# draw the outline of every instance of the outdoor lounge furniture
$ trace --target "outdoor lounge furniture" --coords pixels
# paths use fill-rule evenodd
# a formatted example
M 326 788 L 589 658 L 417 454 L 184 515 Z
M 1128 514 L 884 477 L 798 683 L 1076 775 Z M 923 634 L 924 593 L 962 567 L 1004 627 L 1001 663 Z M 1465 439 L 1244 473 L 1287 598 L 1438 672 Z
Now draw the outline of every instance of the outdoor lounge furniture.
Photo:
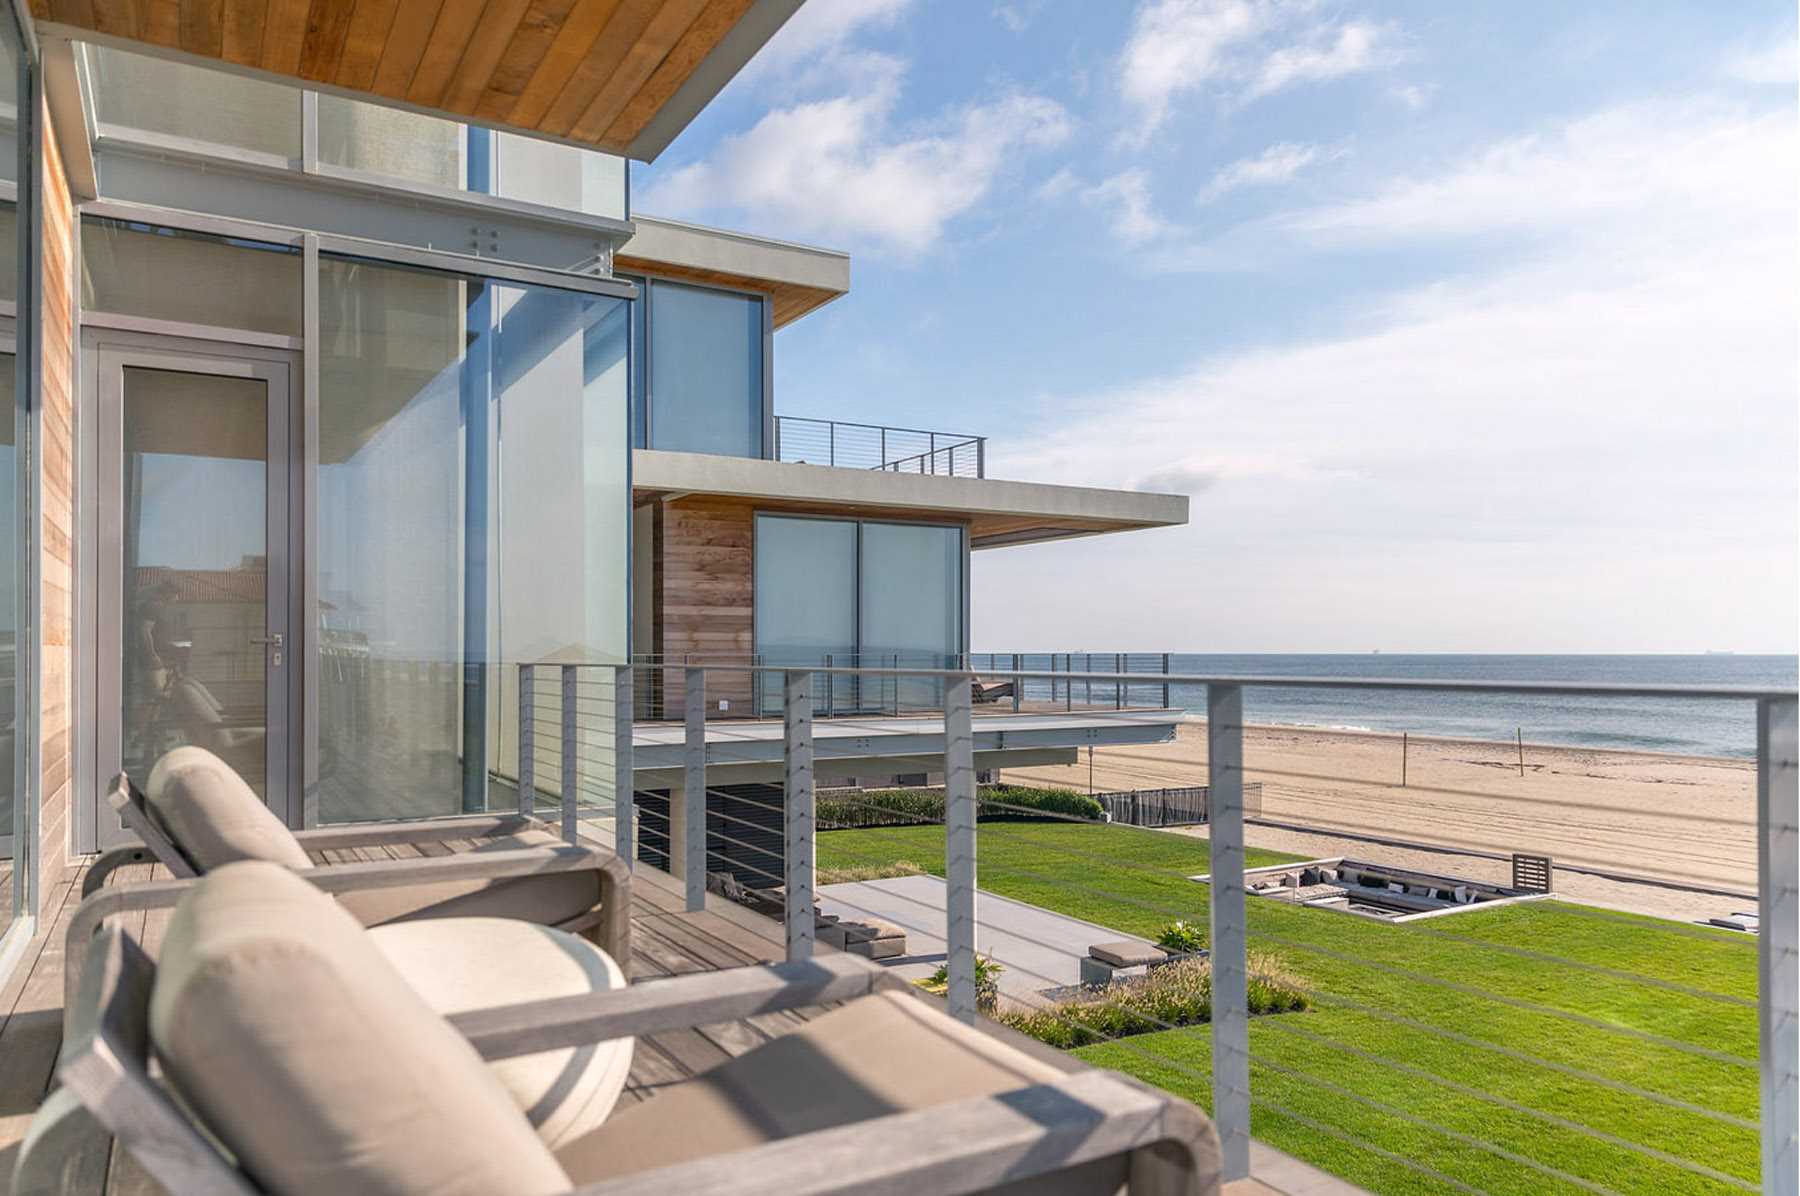
M 820 918 L 816 925 L 816 936 L 818 940 L 838 949 L 875 960 L 898 958 L 905 955 L 907 940 L 904 930 L 889 923 L 869 918 L 845 919 L 826 916 Z
M 504 916 L 590 936 L 630 975 L 630 875 L 626 863 L 610 850 L 564 843 L 541 822 L 520 816 L 473 816 L 293 832 L 283 825 L 229 766 L 204 749 L 184 747 L 168 753 L 151 773 L 147 793 L 141 793 L 122 775 L 116 779 L 108 800 L 143 842 L 103 853 L 84 877 L 83 902 L 69 921 L 66 993 L 74 994 L 86 941 L 105 918 L 129 910 L 170 909 L 185 891 L 184 882 L 229 862 L 252 859 L 281 864 L 331 894 L 364 925 L 380 925 L 420 918 Z M 470 851 L 429 857 L 315 866 L 308 852 L 446 841 L 473 838 L 479 844 Z M 152 860 L 165 865 L 177 880 L 125 885 L 104 883 L 119 866 Z
M 1082 986 L 1104 986 L 1125 978 L 1146 973 L 1151 966 L 1164 962 L 1169 954 L 1157 946 L 1133 940 L 1118 940 L 1091 945 L 1086 956 L 1080 962 L 1080 977 Z
M 300 1191 L 614 1196 L 714 1192 L 1115 1193 L 1197 1196 L 1218 1192 L 1219 1146 L 1210 1122 L 1192 1105 L 1113 1073 L 1051 1062 L 949 1018 L 870 962 L 846 956 L 657 980 L 624 990 L 438 1017 L 411 991 L 351 917 L 285 869 L 256 862 L 231 865 L 199 880 L 177 910 L 156 963 L 116 924 L 96 936 L 57 1072 L 64 1090 L 40 1108 L 14 1174 L 18 1193 L 70 1192 L 79 1145 L 108 1132 L 168 1190 L 189 1196 Z M 555 1152 L 536 1137 L 482 1062 L 835 1001 L 843 1006 L 612 1118 Z

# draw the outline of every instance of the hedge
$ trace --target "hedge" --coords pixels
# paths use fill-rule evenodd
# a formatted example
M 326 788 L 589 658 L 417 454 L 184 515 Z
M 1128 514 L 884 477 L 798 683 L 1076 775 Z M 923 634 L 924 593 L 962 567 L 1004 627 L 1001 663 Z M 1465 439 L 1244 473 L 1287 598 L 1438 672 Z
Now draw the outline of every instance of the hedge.
M 942 823 L 944 819 L 944 795 L 942 789 L 889 789 L 840 792 L 816 798 L 816 817 L 821 830 Z M 982 821 L 1007 821 L 1050 820 L 1072 818 L 1096 822 L 1104 820 L 1104 808 L 1092 797 L 1070 790 L 999 785 L 983 787 L 979 793 L 978 819 Z

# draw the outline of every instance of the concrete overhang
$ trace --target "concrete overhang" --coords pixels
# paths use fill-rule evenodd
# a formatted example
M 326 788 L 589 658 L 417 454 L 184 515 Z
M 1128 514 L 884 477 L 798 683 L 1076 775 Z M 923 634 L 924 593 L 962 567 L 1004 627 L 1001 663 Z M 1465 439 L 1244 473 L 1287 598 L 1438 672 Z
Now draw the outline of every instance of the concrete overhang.
M 633 213 L 636 232 L 615 254 L 614 270 L 623 273 L 638 273 L 766 293 L 772 297 L 774 325 L 779 328 L 848 292 L 850 285 L 850 257 L 845 253 Z
M 1081 747 L 1154 744 L 1172 741 L 1185 712 L 1171 709 L 978 715 L 973 722 L 975 765 L 980 770 L 1072 762 Z M 817 719 L 813 726 L 815 774 L 831 777 L 872 777 L 943 770 L 944 722 L 938 716 Z M 777 720 L 706 723 L 706 761 L 709 784 L 777 780 L 783 771 L 783 725 Z M 633 767 L 638 789 L 662 788 L 682 783 L 686 731 L 678 724 L 640 723 L 633 733 Z
M 458 5 L 373 3 L 300 3 L 254 0 L 228 5 L 179 5 L 160 0 L 83 4 L 30 0 L 29 7 L 38 34 L 105 44 L 651 162 L 798 9 L 803 0 L 649 0 L 625 5 L 553 6 L 555 13 L 504 0 L 476 0 Z
M 971 547 L 976 549 L 1185 524 L 1188 518 L 1187 496 L 987 479 L 913 474 L 640 449 L 633 453 L 633 485 L 636 498 L 705 496 L 747 499 L 766 509 L 826 514 L 841 513 L 873 518 L 934 518 L 969 523 Z

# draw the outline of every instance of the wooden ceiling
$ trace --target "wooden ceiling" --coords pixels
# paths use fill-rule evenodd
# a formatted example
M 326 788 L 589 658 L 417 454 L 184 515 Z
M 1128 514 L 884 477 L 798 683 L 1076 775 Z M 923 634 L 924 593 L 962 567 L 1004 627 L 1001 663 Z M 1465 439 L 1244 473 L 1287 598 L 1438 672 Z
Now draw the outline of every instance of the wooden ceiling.
M 29 0 L 36 21 L 70 38 L 96 34 L 366 96 L 648 160 L 713 96 L 798 6 L 801 0 Z M 667 108 L 677 119 L 656 120 Z

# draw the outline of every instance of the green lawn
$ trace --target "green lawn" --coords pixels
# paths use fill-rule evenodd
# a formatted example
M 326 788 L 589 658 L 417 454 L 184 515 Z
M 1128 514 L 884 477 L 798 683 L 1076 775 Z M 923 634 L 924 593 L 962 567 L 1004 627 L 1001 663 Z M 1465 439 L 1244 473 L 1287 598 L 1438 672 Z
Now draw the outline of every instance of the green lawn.
M 1755 940 L 1546 902 L 1530 903 L 1398 926 L 1252 898 L 1249 904 L 1250 947 L 1270 951 L 1302 977 L 1315 1001 L 1312 1011 L 1256 1020 L 1251 1029 L 1254 1136 L 1377 1192 L 1422 1193 L 1457 1189 L 1334 1135 L 1343 1134 L 1490 1194 L 1609 1190 L 1621 1193 L 1726 1192 L 1758 1180 Z M 1123 826 L 983 823 L 977 861 L 983 889 L 1150 938 L 1172 918 L 1206 919 L 1208 888 L 1185 878 L 1209 870 L 1206 841 Z M 1080 1049 L 1077 1053 L 1210 1106 L 1209 1031 L 1201 1026 Z M 943 829 L 924 826 L 824 832 L 818 838 L 820 867 L 868 866 L 904 859 L 941 876 Z M 1639 1153 L 1622 1143 L 1644 1146 L 1743 1181 L 1730 1184 Z M 1584 1077 L 1594 1076 L 1751 1123 L 1737 1125 Z M 1250 866 L 1287 858 L 1252 850 Z M 1690 1044 L 1722 1057 L 1701 1057 L 1672 1044 Z M 1480 993 L 1451 991 L 1429 980 L 1449 981 Z

